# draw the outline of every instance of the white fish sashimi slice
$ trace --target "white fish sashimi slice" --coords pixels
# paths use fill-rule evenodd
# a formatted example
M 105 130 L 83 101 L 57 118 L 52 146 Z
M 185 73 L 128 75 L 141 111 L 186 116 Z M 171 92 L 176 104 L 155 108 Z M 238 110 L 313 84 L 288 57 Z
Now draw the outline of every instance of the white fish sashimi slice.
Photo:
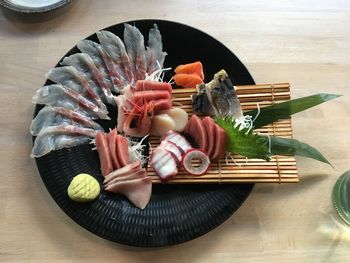
M 91 129 L 85 128 L 81 128 L 71 125 L 60 125 L 58 126 L 50 126 L 43 129 L 41 131 L 36 138 L 32 150 L 31 157 L 34 158 L 41 157 L 47 154 L 52 151 L 75 146 L 87 143 L 96 136 L 98 131 Z
M 144 42 L 144 38 L 140 31 L 134 26 L 128 24 L 124 24 L 125 27 L 124 32 L 124 40 L 126 49 L 133 66 L 133 71 L 135 80 L 141 80 L 145 79 L 146 75 L 147 68 L 146 51 Z
M 86 115 L 90 117 L 104 119 L 108 120 L 110 119 L 107 114 L 107 111 L 101 109 L 96 105 L 86 98 L 75 91 L 58 84 L 51 84 L 43 87 L 36 91 L 36 94 L 32 97 L 32 102 L 36 104 L 40 104 L 54 106 L 63 107 L 68 109 L 75 110 Z
M 152 181 L 151 177 L 145 177 L 143 178 L 134 179 L 132 180 L 122 181 L 106 186 L 105 190 L 115 193 L 121 194 L 125 196 L 137 207 L 141 209 L 145 208 L 149 202 L 151 196 L 152 190 Z
M 102 75 L 106 78 L 109 78 L 113 85 L 112 90 L 117 93 L 119 93 L 119 89 L 123 88 L 123 86 L 119 87 L 121 83 L 120 80 L 115 78 L 116 72 L 114 72 L 116 67 L 112 60 L 105 52 L 102 48 L 101 45 L 93 41 L 89 40 L 81 40 L 77 45 L 78 49 L 82 52 L 88 54 L 94 62 L 96 66 L 99 70 Z
M 125 86 L 129 84 L 134 82 L 134 77 L 132 67 L 132 62 L 129 57 L 123 42 L 120 38 L 111 32 L 107 31 L 100 31 L 96 33 L 103 49 L 112 59 L 115 64 L 119 66 L 120 72 L 120 77 L 125 80 Z
M 164 61 L 167 54 L 167 53 L 163 51 L 163 49 L 162 38 L 159 29 L 158 31 L 158 27 L 155 23 L 154 27 L 150 29 L 148 38 L 147 57 L 147 65 L 148 63 L 147 71 L 148 75 L 150 75 L 155 71 L 160 69 L 163 68 Z
M 70 88 L 74 90 L 79 93 L 84 93 L 88 97 L 101 109 L 106 110 L 106 106 L 102 101 L 98 94 L 98 91 L 93 89 L 89 83 L 89 80 L 84 77 L 77 69 L 71 66 L 64 66 L 62 67 L 57 67 L 52 69 L 47 73 L 46 77 L 50 80 L 58 84 L 61 84 Z
M 84 115 L 73 110 L 61 107 L 56 107 L 46 106 L 40 110 L 36 117 L 31 121 L 30 131 L 33 136 L 37 136 L 41 130 L 49 126 L 56 126 L 61 124 L 74 125 L 81 127 L 86 127 L 94 129 L 103 131 L 103 128 L 99 124 L 95 122 L 91 119 Z
M 95 81 L 99 85 L 100 89 L 99 93 L 103 95 L 106 101 L 110 104 L 115 105 L 112 92 L 111 91 L 113 85 L 110 79 L 105 77 L 98 69 L 95 64 L 91 57 L 87 54 L 83 53 L 78 53 L 64 58 L 61 64 L 67 66 L 72 66 L 74 67 L 85 76 L 86 79 L 90 79 Z
M 94 62 L 96 66 L 97 67 L 101 70 L 102 69 L 106 72 L 108 72 L 108 70 L 105 65 L 102 54 L 104 52 L 102 49 L 101 45 L 93 41 L 89 40 L 81 40 L 77 45 L 78 49 L 83 53 L 85 53 L 89 55 Z

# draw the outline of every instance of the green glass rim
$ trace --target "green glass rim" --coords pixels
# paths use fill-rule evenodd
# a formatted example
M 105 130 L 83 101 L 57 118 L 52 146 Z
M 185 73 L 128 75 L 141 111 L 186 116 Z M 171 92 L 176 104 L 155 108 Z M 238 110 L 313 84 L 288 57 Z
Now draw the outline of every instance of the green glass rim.
M 350 219 L 346 213 L 344 211 L 344 207 L 342 206 L 341 199 L 341 188 L 342 188 L 344 183 L 350 176 L 350 171 L 347 171 L 339 177 L 334 186 L 332 194 L 333 205 L 341 219 L 346 223 L 349 225 L 350 225 Z

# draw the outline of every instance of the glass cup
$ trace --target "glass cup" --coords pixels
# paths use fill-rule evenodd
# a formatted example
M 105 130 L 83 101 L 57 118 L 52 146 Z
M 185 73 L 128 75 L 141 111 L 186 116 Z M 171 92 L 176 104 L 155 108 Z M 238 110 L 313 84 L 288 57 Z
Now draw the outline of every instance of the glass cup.
M 350 171 L 348 171 L 339 177 L 333 189 L 332 200 L 333 198 L 333 204 L 339 216 L 349 225 L 350 225 Z

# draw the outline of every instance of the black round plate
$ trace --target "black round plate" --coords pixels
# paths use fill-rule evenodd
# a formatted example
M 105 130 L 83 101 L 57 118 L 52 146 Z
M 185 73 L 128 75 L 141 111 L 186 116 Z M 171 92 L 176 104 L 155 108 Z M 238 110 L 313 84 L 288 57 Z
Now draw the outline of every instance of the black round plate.
M 35 160 L 43 181 L 52 197 L 65 213 L 80 225 L 95 234 L 106 239 L 127 245 L 145 247 L 153 247 L 173 245 L 193 239 L 210 231 L 222 223 L 234 213 L 242 204 L 252 190 L 253 184 L 209 185 L 154 185 L 151 200 L 147 207 L 143 210 L 136 208 L 123 196 L 102 192 L 97 200 L 87 204 L 75 203 L 68 198 L 66 190 L 72 178 L 79 173 L 89 173 L 101 182 L 103 178 L 100 172 L 98 155 L 87 145 L 56 151 Z M 164 67 L 174 67 L 178 65 L 199 60 L 204 66 L 206 81 L 210 80 L 215 72 L 221 69 L 225 69 L 235 84 L 254 84 L 254 81 L 245 67 L 233 53 L 218 41 L 203 32 L 188 26 L 173 22 L 161 20 L 140 20 L 126 22 L 138 27 L 147 39 L 149 29 L 156 23 L 163 37 L 164 49 L 168 54 Z M 123 37 L 124 24 L 117 24 L 105 29 Z M 113 127 L 116 122 L 102 122 L 105 128 Z M 65 56 L 78 52 L 77 48 L 73 47 Z M 109 107 L 111 117 L 115 119 L 115 110 Z M 96 34 L 94 34 L 87 38 L 97 42 Z M 41 108 L 37 105 L 36 112 Z

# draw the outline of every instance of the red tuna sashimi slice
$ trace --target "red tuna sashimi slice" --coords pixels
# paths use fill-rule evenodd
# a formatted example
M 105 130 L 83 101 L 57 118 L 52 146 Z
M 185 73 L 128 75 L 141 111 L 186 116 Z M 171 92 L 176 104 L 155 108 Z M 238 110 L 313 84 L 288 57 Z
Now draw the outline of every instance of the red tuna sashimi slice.
M 121 194 L 125 196 L 137 207 L 141 209 L 144 209 L 147 205 L 150 199 L 152 190 L 152 181 L 151 177 L 143 177 L 145 178 L 133 179 L 134 180 L 121 181 L 110 185 L 105 188 L 107 191 Z
M 215 150 L 215 146 L 217 142 L 216 133 L 216 124 L 212 118 L 207 116 L 203 118 L 203 123 L 205 127 L 207 133 L 208 143 L 208 148 L 206 153 L 211 160 L 212 158 Z
M 223 130 L 220 126 L 216 125 L 216 139 L 217 143 L 216 144 L 214 153 L 212 156 L 212 160 L 214 161 L 218 161 L 222 158 L 223 158 L 226 152 L 227 145 L 228 141 L 228 137 L 224 129 Z
M 118 134 L 117 133 L 116 129 L 114 129 L 110 131 L 107 136 L 110 155 L 114 169 L 114 170 L 118 169 L 122 167 L 120 163 L 119 162 L 117 151 L 118 146 L 117 139 Z
M 171 109 L 172 105 L 172 103 L 171 99 L 161 99 L 159 100 L 155 100 L 154 103 L 154 114 L 157 115 L 160 111 L 164 110 L 168 110 Z
M 121 167 L 123 167 L 130 163 L 128 146 L 128 142 L 126 138 L 124 136 L 118 135 L 116 137 L 116 144 L 117 146 L 116 151 L 117 149 L 116 154 L 118 159 L 118 163 L 119 163 Z
M 95 143 L 99 156 L 100 160 L 101 170 L 103 176 L 107 176 L 109 174 L 113 171 L 113 165 L 109 151 L 108 142 L 106 134 L 102 132 L 99 132 L 96 137 Z
M 190 127 L 188 133 L 194 140 L 198 146 L 202 151 L 207 152 L 208 150 L 208 138 L 206 130 L 202 120 L 196 115 L 192 115 L 192 116 L 190 119 Z
M 132 171 L 128 174 L 126 174 L 122 176 L 117 177 L 105 184 L 104 183 L 105 187 L 106 187 L 110 185 L 118 182 L 132 180 L 146 177 L 147 175 L 146 169 L 145 168 L 141 168 L 140 170 L 133 172 L 135 171 Z
M 150 90 L 146 91 L 136 91 L 133 95 L 132 100 L 135 104 L 136 103 L 139 101 L 144 101 L 148 102 L 152 100 L 169 99 L 171 98 L 171 96 L 168 91 L 160 90 L 156 91 Z
M 129 164 L 117 170 L 115 170 L 107 175 L 108 176 L 105 176 L 104 184 L 108 184 L 108 183 L 116 178 L 121 177 L 134 173 L 140 170 L 141 168 L 141 163 L 140 161 L 136 161 L 134 162 Z
M 175 73 L 178 74 L 182 73 L 189 74 L 196 74 L 202 80 L 204 80 L 204 76 L 202 63 L 199 61 L 195 62 L 182 65 L 177 66 L 175 69 Z
M 196 87 L 197 84 L 199 84 L 203 83 L 202 79 L 198 76 L 194 74 L 188 74 L 180 73 L 173 76 L 173 80 L 175 81 L 176 85 L 186 88 L 192 88 Z
M 161 181 L 166 182 L 178 173 L 177 163 L 173 155 L 169 152 L 163 148 L 158 147 L 152 152 L 151 161 L 151 165 L 154 170 L 159 177 Z
M 159 90 L 164 90 L 169 92 L 169 94 L 172 94 L 172 88 L 170 83 L 156 81 L 144 80 L 138 80 L 136 84 L 136 91 Z

